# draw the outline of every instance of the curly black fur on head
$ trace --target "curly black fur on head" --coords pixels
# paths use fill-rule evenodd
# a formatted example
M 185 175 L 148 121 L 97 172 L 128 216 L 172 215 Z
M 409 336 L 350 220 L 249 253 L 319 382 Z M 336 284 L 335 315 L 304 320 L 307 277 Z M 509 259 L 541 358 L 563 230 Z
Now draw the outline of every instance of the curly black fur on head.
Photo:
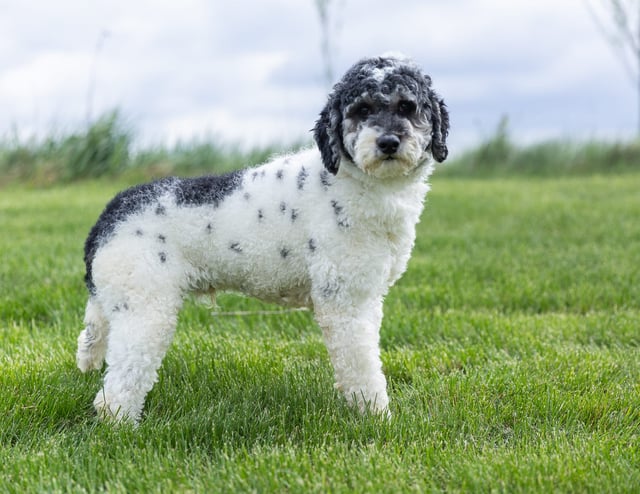
M 393 93 L 401 92 L 412 95 L 416 98 L 417 110 L 422 117 L 427 120 L 431 130 L 431 138 L 426 146 L 436 161 L 441 162 L 446 159 L 448 152 L 446 143 L 449 127 L 449 115 L 443 100 L 431 89 L 431 78 L 423 74 L 415 63 L 407 59 L 390 56 L 383 56 L 363 59 L 355 64 L 334 87 L 323 110 L 314 128 L 314 136 L 326 168 L 333 174 L 337 173 L 340 161 L 343 157 L 353 161 L 343 142 L 343 123 L 347 109 L 356 100 L 366 94 L 374 99 L 378 96 L 389 96 Z

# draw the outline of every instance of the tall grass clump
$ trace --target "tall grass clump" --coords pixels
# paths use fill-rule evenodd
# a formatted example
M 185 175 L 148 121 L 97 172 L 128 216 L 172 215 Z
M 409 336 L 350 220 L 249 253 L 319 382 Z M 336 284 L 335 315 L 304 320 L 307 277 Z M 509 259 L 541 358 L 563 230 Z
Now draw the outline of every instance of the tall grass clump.
M 118 112 L 114 111 L 104 115 L 88 127 L 86 131 L 67 137 L 62 144 L 62 156 L 67 158 L 62 165 L 64 179 L 71 180 L 86 178 L 93 178 L 108 175 L 115 175 L 124 170 L 129 163 L 132 134 L 123 123 Z
M 105 177 L 136 181 L 150 179 L 171 174 L 190 175 L 209 173 L 221 173 L 263 161 L 271 154 L 282 149 L 276 146 L 271 146 L 246 150 L 238 145 L 223 143 L 213 137 L 202 140 L 180 141 L 171 146 L 149 146 L 143 148 L 136 144 L 134 131 L 119 111 L 115 110 L 106 113 L 83 128 L 64 134 L 51 134 L 43 138 L 21 139 L 16 135 L 0 138 L 0 186 L 15 183 L 24 183 L 39 186 Z
M 581 142 L 569 140 L 553 140 L 540 142 L 525 146 L 517 144 L 511 136 L 507 118 L 503 116 L 493 135 L 476 147 L 469 150 L 447 164 L 442 170 L 443 175 L 465 177 L 530 176 L 541 176 L 545 177 L 621 173 L 640 171 L 640 139 L 626 142 L 611 142 L 595 141 Z
M 82 129 L 60 136 L 52 134 L 42 139 L 32 138 L 22 141 L 16 136 L 0 140 L 0 185 L 15 182 L 28 182 L 40 185 L 106 176 L 114 176 L 126 169 L 130 161 L 133 133 L 127 127 L 118 111 L 113 111 L 105 114 Z
M 271 155 L 280 151 L 279 147 L 273 146 L 243 150 L 238 146 L 223 144 L 213 139 L 205 140 L 195 139 L 187 142 L 179 141 L 171 147 L 158 146 L 140 150 L 136 152 L 124 173 L 125 177 L 134 180 L 147 179 L 174 174 L 183 176 L 207 173 L 223 173 L 246 166 L 263 162 Z

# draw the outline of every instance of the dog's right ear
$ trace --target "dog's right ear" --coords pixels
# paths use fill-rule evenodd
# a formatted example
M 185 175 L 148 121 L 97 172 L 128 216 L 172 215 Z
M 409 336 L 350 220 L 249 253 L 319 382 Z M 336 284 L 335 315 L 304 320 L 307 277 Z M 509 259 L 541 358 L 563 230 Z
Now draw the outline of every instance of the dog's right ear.
M 334 91 L 330 96 L 328 101 L 323 110 L 322 110 L 314 128 L 314 138 L 319 149 L 324 166 L 330 172 L 335 175 L 338 170 L 341 157 L 342 121 L 342 115 L 338 99 L 335 96 L 335 88 Z

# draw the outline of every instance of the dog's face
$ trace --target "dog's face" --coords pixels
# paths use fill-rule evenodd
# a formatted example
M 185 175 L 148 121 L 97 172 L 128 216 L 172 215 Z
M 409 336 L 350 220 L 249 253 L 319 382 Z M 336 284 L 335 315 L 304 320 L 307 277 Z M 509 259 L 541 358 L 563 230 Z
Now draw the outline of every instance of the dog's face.
M 431 88 L 431 79 L 422 73 L 415 63 L 407 59 L 395 57 L 376 57 L 362 60 L 354 65 L 334 87 L 314 129 L 314 136 L 320 150 L 325 167 L 335 174 L 344 158 L 366 173 L 377 178 L 386 178 L 408 174 L 431 158 L 443 162 L 447 155 L 446 139 L 449 126 L 448 112 L 443 101 Z

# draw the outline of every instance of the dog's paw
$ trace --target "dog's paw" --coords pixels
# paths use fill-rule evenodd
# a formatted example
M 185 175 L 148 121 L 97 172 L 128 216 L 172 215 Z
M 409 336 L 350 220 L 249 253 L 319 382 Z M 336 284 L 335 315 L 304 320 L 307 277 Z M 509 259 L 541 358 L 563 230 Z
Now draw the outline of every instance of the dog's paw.
M 139 417 L 139 413 L 127 408 L 120 404 L 108 399 L 103 388 L 97 395 L 93 403 L 99 420 L 106 422 L 117 424 L 129 424 L 134 426 L 138 426 Z
M 335 384 L 336 389 L 342 390 L 349 405 L 357 409 L 363 415 L 371 414 L 388 418 L 392 417 L 389 408 L 389 399 L 385 389 L 374 391 L 367 389 L 360 389 L 344 390 L 339 384 Z

